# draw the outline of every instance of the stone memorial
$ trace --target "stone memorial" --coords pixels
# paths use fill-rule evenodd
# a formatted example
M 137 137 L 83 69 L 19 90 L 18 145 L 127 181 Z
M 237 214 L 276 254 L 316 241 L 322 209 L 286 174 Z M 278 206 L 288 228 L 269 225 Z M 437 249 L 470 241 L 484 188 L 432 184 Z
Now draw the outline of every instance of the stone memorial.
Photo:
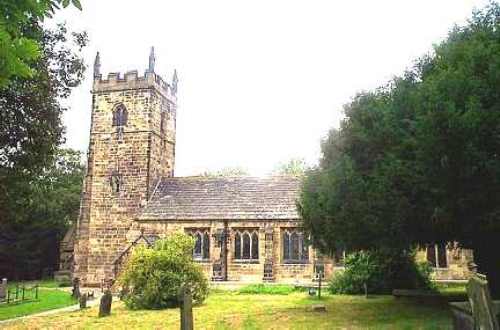
M 492 301 L 485 276 L 480 274 L 474 274 L 469 281 L 467 285 L 467 291 L 469 302 L 453 302 L 449 303 L 453 316 L 453 329 L 458 330 L 474 330 L 478 329 L 485 330 L 499 330 L 500 305 L 500 301 Z
M 497 317 L 497 312 L 494 307 L 488 287 L 488 283 L 485 277 L 479 274 L 475 274 L 469 281 L 467 285 L 467 292 L 471 306 L 472 314 L 475 326 L 478 329 L 493 330 L 500 330 Z
M 2 283 L 0 285 L 0 300 L 6 299 L 8 288 L 7 284 L 7 280 L 5 277 L 3 280 L 2 278 Z
M 80 281 L 78 277 L 75 277 L 73 280 L 73 286 L 72 293 L 72 297 L 76 299 L 79 299 L 80 295 L 80 290 L 79 285 L 80 287 Z
M 106 290 L 100 300 L 99 312 L 98 316 L 101 317 L 109 316 L 111 311 L 112 297 L 110 290 Z
M 194 328 L 193 316 L 192 307 L 192 294 L 188 288 L 183 287 L 182 289 L 181 287 L 180 302 L 181 302 L 180 306 L 181 322 L 180 326 L 181 330 L 193 330 Z
M 87 294 L 85 293 L 81 295 L 79 301 L 80 305 L 80 309 L 85 309 L 87 306 Z

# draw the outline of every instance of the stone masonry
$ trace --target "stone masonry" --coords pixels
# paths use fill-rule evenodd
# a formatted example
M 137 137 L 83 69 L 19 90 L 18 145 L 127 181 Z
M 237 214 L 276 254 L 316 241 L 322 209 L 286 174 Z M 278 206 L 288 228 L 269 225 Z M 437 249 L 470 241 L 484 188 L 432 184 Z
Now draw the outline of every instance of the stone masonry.
M 271 281 L 287 283 L 309 283 L 315 280 L 321 271 L 327 279 L 343 268 L 342 252 L 336 258 L 322 256 L 304 243 L 300 228 L 301 221 L 295 204 L 300 190 L 300 179 L 288 177 L 253 178 L 232 178 L 174 177 L 177 96 L 177 73 L 169 84 L 155 72 L 155 56 L 152 48 L 148 69 L 142 77 L 135 71 L 129 71 L 122 76 L 118 73 L 110 73 L 104 80 L 100 72 L 100 59 L 98 53 L 94 66 L 94 81 L 92 91 L 92 108 L 87 170 L 81 201 L 80 215 L 76 227 L 63 244 L 64 260 L 72 260 L 73 277 L 78 277 L 84 286 L 100 286 L 106 280 L 115 278 L 120 267 L 135 245 L 141 242 L 151 244 L 154 240 L 178 231 L 194 235 L 203 233 L 206 237 L 198 240 L 200 255 L 198 259 L 209 279 L 254 282 Z M 471 252 L 448 248 L 445 267 L 437 268 L 433 276 L 437 279 L 464 279 L 468 277 L 467 263 L 472 260 Z M 417 258 L 425 259 L 425 251 L 420 251 Z M 289 245 L 284 246 L 286 238 L 290 237 Z M 293 254 L 301 257 L 285 259 Z
M 161 77 L 154 72 L 154 52 L 151 53 L 149 70 L 139 78 L 137 71 L 129 71 L 122 77 L 117 73 L 111 73 L 104 80 L 99 72 L 100 64 L 98 53 L 94 69 L 94 82 L 92 92 L 92 105 L 91 124 L 87 171 L 85 178 L 74 250 L 75 254 L 74 275 L 88 285 L 98 285 L 102 280 L 113 276 L 111 269 L 114 259 L 127 243 L 127 234 L 134 218 L 141 206 L 145 204 L 160 177 L 173 176 L 175 144 L 176 98 L 175 92 L 176 75 L 173 84 L 166 84 Z M 124 107 L 126 114 L 126 124 L 113 126 L 113 117 L 117 107 Z

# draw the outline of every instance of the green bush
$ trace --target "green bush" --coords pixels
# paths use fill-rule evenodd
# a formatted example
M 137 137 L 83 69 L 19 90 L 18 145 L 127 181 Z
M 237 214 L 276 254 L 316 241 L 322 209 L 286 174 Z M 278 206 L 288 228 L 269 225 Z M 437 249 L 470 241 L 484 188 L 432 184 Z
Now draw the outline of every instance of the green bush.
M 195 243 L 192 238 L 184 234 L 178 233 L 156 242 L 153 248 L 139 246 L 135 249 L 126 264 L 124 270 L 120 276 L 118 282 L 122 287 L 122 298 L 128 307 L 134 309 L 144 308 L 149 309 L 155 309 L 178 306 L 180 288 L 185 285 L 192 290 L 194 303 L 202 303 L 208 295 L 208 282 L 200 266 L 192 260 L 192 251 Z
M 430 280 L 430 275 L 431 269 L 427 263 L 419 264 L 415 262 L 415 251 L 379 251 L 361 251 L 350 254 L 346 257 L 345 264 L 345 270 L 333 277 L 329 285 L 329 289 L 332 293 L 339 294 L 359 294 L 364 293 L 365 282 L 369 293 L 389 293 L 394 289 L 432 289 L 432 284 Z
M 238 290 L 239 293 L 244 294 L 265 294 L 282 295 L 286 295 L 298 290 L 294 286 L 286 285 L 273 285 L 255 284 L 252 285 L 248 285 L 243 287 Z

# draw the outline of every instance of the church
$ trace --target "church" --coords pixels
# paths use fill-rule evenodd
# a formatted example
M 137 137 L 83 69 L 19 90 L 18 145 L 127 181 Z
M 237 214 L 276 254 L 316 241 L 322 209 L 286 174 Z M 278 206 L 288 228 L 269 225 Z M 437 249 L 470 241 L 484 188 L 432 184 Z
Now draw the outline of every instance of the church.
M 95 58 L 93 78 L 91 122 L 87 169 L 84 181 L 79 218 L 61 243 L 61 269 L 71 271 L 72 277 L 77 278 L 86 286 L 98 286 L 117 277 L 127 257 L 137 244 L 151 245 L 158 239 L 179 231 L 192 235 L 195 240 L 193 258 L 201 265 L 209 280 L 217 281 L 309 283 L 322 277 L 329 278 L 336 272 L 343 269 L 345 251 L 340 250 L 329 256 L 322 255 L 309 246 L 302 230 L 300 218 L 296 207 L 301 185 L 299 178 L 282 176 L 260 178 L 254 177 L 178 177 L 174 176 L 178 77 L 175 71 L 171 82 L 166 82 L 155 70 L 155 55 L 152 47 L 148 68 L 143 76 L 136 71 L 123 73 L 110 73 L 103 79 L 99 54 Z M 428 247 L 419 252 L 419 258 L 428 260 L 434 268 L 434 278 L 444 280 L 468 278 L 467 262 L 472 261 L 472 252 L 448 244 Z

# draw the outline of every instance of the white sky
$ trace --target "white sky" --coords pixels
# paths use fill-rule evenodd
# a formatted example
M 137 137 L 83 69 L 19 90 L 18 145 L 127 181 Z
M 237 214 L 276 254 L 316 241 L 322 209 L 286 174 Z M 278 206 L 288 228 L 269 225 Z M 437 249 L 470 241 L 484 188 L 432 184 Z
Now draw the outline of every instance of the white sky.
M 325 1 L 257 0 L 248 1 L 226 0 L 173 0 L 165 1 L 141 0 L 81 0 L 85 10 L 68 9 L 57 13 L 57 20 L 66 20 L 71 30 L 88 30 L 91 42 L 84 54 L 89 68 L 85 82 L 75 90 L 69 101 L 70 110 L 65 114 L 64 122 L 67 127 L 67 146 L 86 151 L 88 147 L 90 119 L 92 65 L 96 51 L 100 50 L 103 73 L 136 69 L 142 74 L 147 65 L 150 46 L 154 45 L 156 52 L 156 71 L 170 81 L 173 69 L 177 68 L 179 75 L 176 160 L 176 176 L 191 175 L 228 166 L 242 166 L 256 176 L 268 173 L 279 163 L 294 157 L 305 158 L 309 164 L 315 164 L 320 155 L 319 143 L 331 126 L 337 127 L 342 115 L 342 107 L 358 91 L 375 88 L 401 72 L 418 57 L 431 50 L 432 44 L 442 40 L 454 23 L 462 24 L 475 8 L 486 6 L 487 0 L 336 0 Z

